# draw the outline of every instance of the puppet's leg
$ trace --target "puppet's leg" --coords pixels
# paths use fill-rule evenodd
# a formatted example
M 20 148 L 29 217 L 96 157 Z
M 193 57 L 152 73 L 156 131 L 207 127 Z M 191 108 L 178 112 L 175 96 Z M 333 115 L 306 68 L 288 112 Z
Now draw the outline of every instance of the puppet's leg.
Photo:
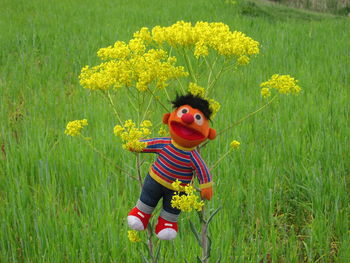
M 157 182 L 148 174 L 145 179 L 141 193 L 140 198 L 137 202 L 136 206 L 130 211 L 127 218 L 128 224 L 130 228 L 138 231 L 146 229 L 151 215 L 155 208 L 158 202 L 162 196 L 162 186 Z
M 177 222 L 179 214 L 180 214 L 180 210 L 172 207 L 171 205 L 171 201 L 173 194 L 174 196 L 174 191 L 166 188 L 164 187 L 163 192 L 164 190 L 163 201 L 163 208 L 158 219 L 158 220 L 155 231 L 158 238 L 164 240 L 171 240 L 175 238 L 177 234 L 178 230 L 178 226 Z

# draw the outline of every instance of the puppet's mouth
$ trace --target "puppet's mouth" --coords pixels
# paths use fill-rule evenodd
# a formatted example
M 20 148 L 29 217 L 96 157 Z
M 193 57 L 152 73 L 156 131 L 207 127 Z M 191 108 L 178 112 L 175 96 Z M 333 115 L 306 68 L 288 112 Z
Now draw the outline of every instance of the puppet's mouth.
M 173 120 L 170 124 L 172 130 L 179 136 L 184 139 L 189 140 L 200 140 L 205 138 L 205 136 L 203 134 L 196 130 L 186 126 L 178 122 L 174 121 Z

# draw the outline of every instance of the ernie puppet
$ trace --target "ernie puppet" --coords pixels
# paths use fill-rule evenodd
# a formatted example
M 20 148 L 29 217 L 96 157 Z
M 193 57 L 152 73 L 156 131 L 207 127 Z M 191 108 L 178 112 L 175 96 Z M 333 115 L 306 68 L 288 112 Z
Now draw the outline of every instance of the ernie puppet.
M 209 107 L 208 101 L 200 97 L 189 94 L 182 96 L 177 96 L 172 103 L 174 108 L 173 112 L 164 114 L 163 119 L 163 123 L 169 126 L 170 138 L 156 138 L 141 140 L 147 143 L 147 147 L 143 149 L 142 153 L 155 153 L 158 155 L 156 160 L 151 166 L 144 182 L 140 197 L 136 205 L 129 213 L 127 219 L 129 228 L 140 231 L 146 229 L 151 215 L 160 199 L 162 198 L 163 206 L 159 216 L 155 230 L 157 237 L 162 240 L 171 240 L 175 238 L 177 234 L 178 228 L 177 222 L 180 210 L 172 207 L 171 202 L 174 190 L 171 184 L 178 179 L 182 186 L 190 184 L 194 175 L 199 179 L 202 199 L 211 200 L 213 193 L 211 176 L 208 168 L 195 148 L 208 139 L 213 140 L 216 136 L 216 131 L 209 126 L 210 117 L 212 113 Z

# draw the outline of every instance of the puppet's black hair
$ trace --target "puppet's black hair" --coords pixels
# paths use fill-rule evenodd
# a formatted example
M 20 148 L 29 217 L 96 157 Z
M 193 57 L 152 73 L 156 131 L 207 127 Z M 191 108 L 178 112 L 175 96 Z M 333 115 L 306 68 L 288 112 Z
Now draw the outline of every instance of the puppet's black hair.
M 185 95 L 180 95 L 180 97 L 177 93 L 175 100 L 171 101 L 173 108 L 179 108 L 180 106 L 187 105 L 191 106 L 193 108 L 200 110 L 209 121 L 211 116 L 212 112 L 209 107 L 209 101 L 198 96 L 195 96 L 189 93 Z

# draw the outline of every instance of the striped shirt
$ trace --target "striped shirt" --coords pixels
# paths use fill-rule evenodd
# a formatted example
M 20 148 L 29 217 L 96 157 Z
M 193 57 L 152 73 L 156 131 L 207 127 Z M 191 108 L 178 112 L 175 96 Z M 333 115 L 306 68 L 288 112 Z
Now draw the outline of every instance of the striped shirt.
M 168 188 L 174 190 L 171 184 L 178 179 L 181 183 L 182 187 L 192 182 L 194 171 L 199 181 L 201 189 L 206 188 L 212 185 L 211 175 L 208 168 L 196 149 L 194 148 L 184 148 L 177 144 L 169 138 L 152 138 L 143 140 L 142 141 L 147 143 L 146 148 L 141 152 L 146 153 L 156 153 L 158 156 L 156 160 L 152 165 L 149 172 L 150 176 L 159 183 Z

